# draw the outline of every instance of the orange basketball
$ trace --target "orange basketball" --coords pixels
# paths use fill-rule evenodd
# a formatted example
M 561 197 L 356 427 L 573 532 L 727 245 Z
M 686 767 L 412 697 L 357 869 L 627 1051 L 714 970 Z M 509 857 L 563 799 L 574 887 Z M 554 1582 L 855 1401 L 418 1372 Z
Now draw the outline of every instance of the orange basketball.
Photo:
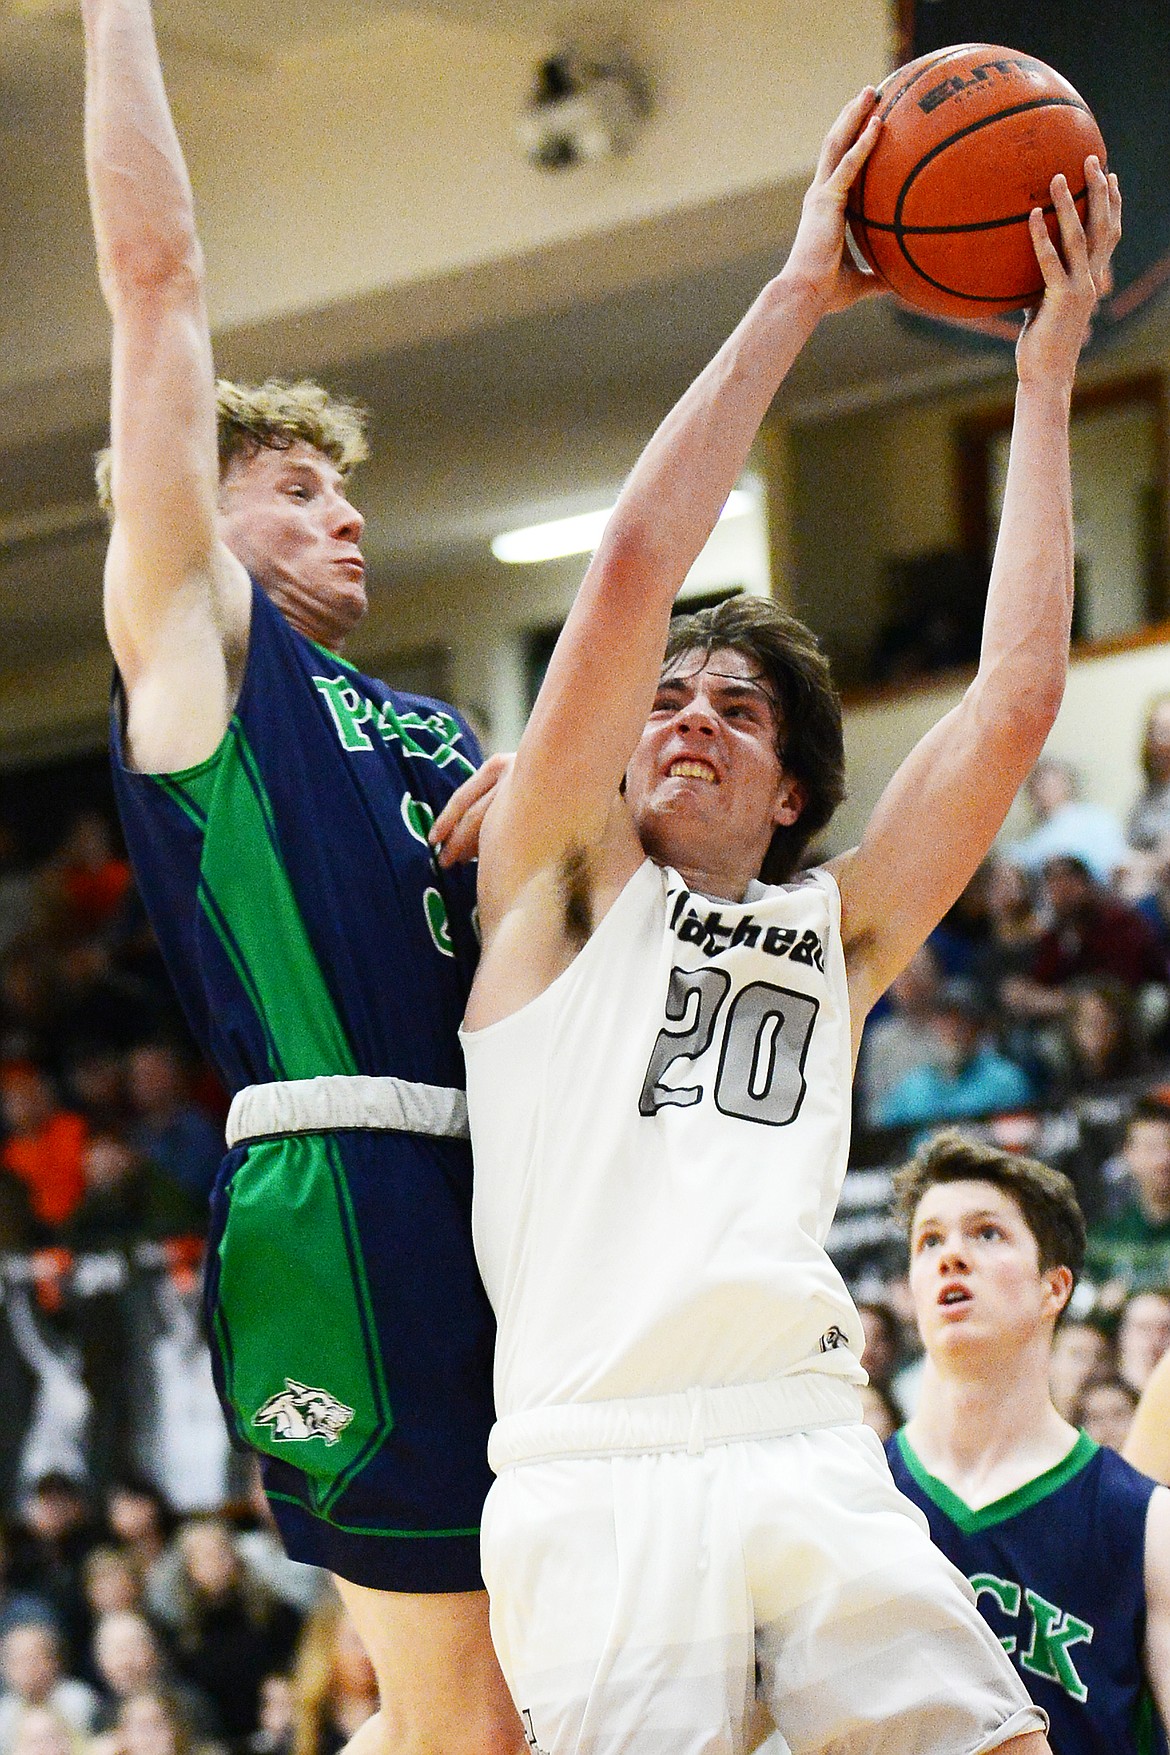
M 1105 165 L 1105 146 L 1092 114 L 1072 85 L 1045 63 L 1007 48 L 969 43 L 937 51 L 896 70 L 878 89 L 882 131 L 847 200 L 850 233 L 868 264 L 903 300 L 937 317 L 979 318 L 1033 306 L 1043 294 L 1043 282 L 1029 233 L 1028 215 L 1035 206 L 1044 208 L 1051 237 L 1059 239 L 1050 190 L 1052 176 L 1063 171 L 1083 222 L 1086 205 L 1084 159 L 1094 152 Z

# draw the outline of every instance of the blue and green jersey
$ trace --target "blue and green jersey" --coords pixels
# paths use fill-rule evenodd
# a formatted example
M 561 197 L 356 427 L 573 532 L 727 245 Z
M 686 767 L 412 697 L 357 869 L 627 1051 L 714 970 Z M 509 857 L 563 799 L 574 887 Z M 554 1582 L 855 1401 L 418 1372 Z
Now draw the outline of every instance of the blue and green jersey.
M 456 1033 L 475 966 L 474 867 L 440 872 L 425 841 L 428 828 L 448 797 L 479 763 L 479 751 L 463 719 L 441 703 L 393 692 L 295 631 L 259 589 L 254 586 L 249 652 L 239 701 L 220 746 L 207 761 L 181 772 L 152 776 L 131 771 L 123 759 L 118 700 L 112 718 L 113 771 L 127 845 L 147 909 L 194 1035 L 232 1093 L 247 1084 L 343 1073 L 386 1075 L 452 1087 L 464 1084 Z
M 1002 1643 L 1033 1699 L 1049 1713 L 1053 1755 L 1163 1755 L 1166 1746 L 1146 1684 L 1143 1660 L 1146 1620 L 1144 1567 L 1146 1518 L 1155 1483 L 1082 1433 L 1068 1455 L 1054 1467 L 1002 1499 L 975 1511 L 925 1468 L 902 1432 L 890 1440 L 886 1450 L 897 1486 L 926 1514 L 934 1542 L 972 1583 L 982 1613 Z

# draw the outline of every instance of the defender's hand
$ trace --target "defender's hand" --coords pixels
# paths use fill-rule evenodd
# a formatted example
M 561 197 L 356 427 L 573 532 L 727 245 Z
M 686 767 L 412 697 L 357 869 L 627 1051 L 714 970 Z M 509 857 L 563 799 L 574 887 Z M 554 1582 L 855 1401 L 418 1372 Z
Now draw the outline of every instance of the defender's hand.
M 455 791 L 435 821 L 428 837 L 430 844 L 436 849 L 439 865 L 446 867 L 477 858 L 480 829 L 499 784 L 511 770 L 515 754 L 494 754 Z
M 877 92 L 869 85 L 841 111 L 824 139 L 813 181 L 805 195 L 797 234 L 782 276 L 799 278 L 815 289 L 825 311 L 843 310 L 861 298 L 887 290 L 879 277 L 856 266 L 845 245 L 845 210 L 848 193 L 878 138 L 882 122 L 876 112 Z

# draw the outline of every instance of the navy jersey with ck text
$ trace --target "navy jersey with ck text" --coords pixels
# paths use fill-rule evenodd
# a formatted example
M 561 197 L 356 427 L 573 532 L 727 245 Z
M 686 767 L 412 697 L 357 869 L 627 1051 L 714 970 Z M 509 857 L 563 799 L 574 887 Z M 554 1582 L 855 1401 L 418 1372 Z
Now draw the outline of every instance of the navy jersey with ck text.
M 1163 1755 L 1166 1746 L 1146 1684 L 1143 1664 L 1146 1618 L 1144 1571 L 1146 1519 L 1155 1483 L 1082 1432 L 1067 1458 L 1032 1482 L 986 1507 L 974 1511 L 926 1469 L 901 1431 L 886 1446 L 896 1484 L 927 1516 L 934 1542 L 972 1583 L 983 1615 L 999 1638 L 1034 1700 L 1048 1712 L 1053 1755 Z
M 113 772 L 128 849 L 151 921 L 195 1038 L 232 1092 L 248 1084 L 329 1074 L 388 1075 L 450 1087 L 465 1082 L 456 1034 L 475 965 L 474 866 L 440 872 L 426 841 L 427 828 L 452 792 L 479 764 L 479 752 L 463 720 L 440 703 L 391 691 L 298 633 L 254 585 L 248 658 L 240 698 L 221 744 L 208 760 L 182 772 L 151 776 L 130 771 L 122 755 L 120 690 L 116 690 L 112 727 Z

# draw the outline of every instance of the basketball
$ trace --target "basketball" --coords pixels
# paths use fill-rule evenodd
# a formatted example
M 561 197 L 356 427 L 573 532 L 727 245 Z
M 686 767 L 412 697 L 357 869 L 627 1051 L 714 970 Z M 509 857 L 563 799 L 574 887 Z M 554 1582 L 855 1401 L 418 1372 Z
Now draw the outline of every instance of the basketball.
M 1043 207 L 1051 237 L 1060 242 L 1050 190 L 1051 177 L 1063 171 L 1083 223 L 1086 209 L 1084 158 L 1095 153 L 1105 166 L 1105 145 L 1091 112 L 1071 84 L 1044 62 L 1004 47 L 968 43 L 928 54 L 895 71 L 879 88 L 878 112 L 884 121 L 878 140 L 849 194 L 846 212 L 851 236 L 868 265 L 906 302 L 936 317 L 978 319 L 1034 306 L 1043 294 L 1043 281 L 1029 233 L 1028 216 L 1033 207 Z

